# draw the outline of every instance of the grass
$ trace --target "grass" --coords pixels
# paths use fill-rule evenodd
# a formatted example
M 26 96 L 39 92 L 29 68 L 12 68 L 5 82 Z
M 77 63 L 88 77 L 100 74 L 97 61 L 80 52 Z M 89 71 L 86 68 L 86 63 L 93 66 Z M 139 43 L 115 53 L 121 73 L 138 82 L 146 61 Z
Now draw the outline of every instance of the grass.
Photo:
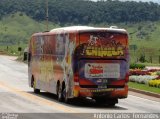
M 145 91 L 147 91 L 160 94 L 160 88 L 152 87 L 147 86 L 149 85 L 135 83 L 133 82 L 129 82 L 128 84 L 130 88 L 133 88 Z
M 2 51 L 7 54 L 10 55 L 18 56 L 21 55 L 21 54 L 27 46 L 26 44 L 20 44 L 18 45 L 10 45 L 4 46 L 0 46 L 0 51 Z M 22 48 L 22 52 L 18 51 L 19 46 L 20 47 Z
M 142 64 L 146 66 L 153 66 L 158 67 L 156 66 L 160 67 L 160 64 L 152 63 L 139 63 L 137 64 Z

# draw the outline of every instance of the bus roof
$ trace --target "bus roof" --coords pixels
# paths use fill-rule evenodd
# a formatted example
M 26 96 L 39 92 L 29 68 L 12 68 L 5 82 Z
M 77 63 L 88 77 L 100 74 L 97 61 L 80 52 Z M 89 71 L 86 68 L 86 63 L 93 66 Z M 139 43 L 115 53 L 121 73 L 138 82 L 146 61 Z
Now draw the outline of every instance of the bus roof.
M 127 31 L 124 29 L 120 29 L 115 26 L 108 28 L 97 27 L 83 26 L 68 26 L 70 27 L 65 27 L 57 28 L 53 29 L 48 32 L 43 32 L 35 33 L 31 36 L 41 35 L 50 34 L 57 32 L 57 33 L 60 32 L 64 31 L 71 32 L 82 32 L 97 31 L 103 30 L 106 31 L 104 30 L 111 32 L 115 32 L 120 33 L 127 34 Z
M 126 33 L 126 30 L 124 29 L 120 29 L 115 26 L 113 27 L 107 28 L 97 27 L 83 26 L 69 26 L 71 27 L 66 27 L 58 28 L 50 30 L 50 32 L 55 32 L 63 30 L 66 31 L 81 31 L 79 32 L 84 31 L 92 31 L 101 30 L 105 30 L 115 32 Z

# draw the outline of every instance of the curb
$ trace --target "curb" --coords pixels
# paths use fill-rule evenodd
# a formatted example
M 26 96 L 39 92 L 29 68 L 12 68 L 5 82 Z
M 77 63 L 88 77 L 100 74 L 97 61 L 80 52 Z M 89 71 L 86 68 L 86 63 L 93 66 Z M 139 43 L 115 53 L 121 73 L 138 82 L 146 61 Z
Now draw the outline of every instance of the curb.
M 143 94 L 146 95 L 158 98 L 160 98 L 160 94 L 158 94 L 146 91 L 140 90 L 133 88 L 129 88 L 129 92 L 130 91 Z

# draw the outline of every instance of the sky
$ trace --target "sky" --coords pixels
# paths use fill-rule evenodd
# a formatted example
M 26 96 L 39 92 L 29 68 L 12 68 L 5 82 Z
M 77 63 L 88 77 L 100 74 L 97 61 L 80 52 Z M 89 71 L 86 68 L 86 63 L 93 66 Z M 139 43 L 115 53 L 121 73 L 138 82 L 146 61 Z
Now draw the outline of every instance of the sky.
M 146 2 L 150 2 L 151 1 L 156 3 L 160 3 L 160 0 L 119 0 L 122 1 L 139 1 Z M 94 1 L 98 1 L 96 0 L 91 0 Z

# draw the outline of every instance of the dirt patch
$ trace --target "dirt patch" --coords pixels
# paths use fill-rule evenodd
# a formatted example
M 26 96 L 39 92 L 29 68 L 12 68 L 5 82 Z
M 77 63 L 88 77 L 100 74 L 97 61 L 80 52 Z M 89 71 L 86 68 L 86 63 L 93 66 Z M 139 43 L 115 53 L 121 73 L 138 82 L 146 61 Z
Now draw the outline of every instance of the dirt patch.
M 0 55 L 5 55 L 6 53 L 4 51 L 0 51 Z

